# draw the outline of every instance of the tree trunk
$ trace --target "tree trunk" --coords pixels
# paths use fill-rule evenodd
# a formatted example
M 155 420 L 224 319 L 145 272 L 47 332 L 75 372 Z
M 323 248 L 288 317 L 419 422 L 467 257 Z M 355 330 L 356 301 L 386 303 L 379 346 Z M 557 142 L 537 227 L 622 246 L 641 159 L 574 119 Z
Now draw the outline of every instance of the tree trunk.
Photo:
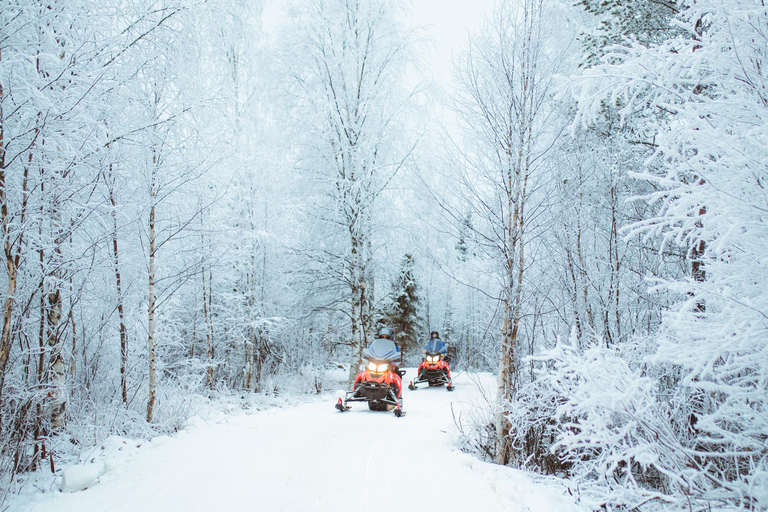
M 567 233 L 567 227 L 566 230 L 566 243 L 568 245 L 565 250 L 566 256 L 568 277 L 570 278 L 572 289 L 568 291 L 571 297 L 574 320 L 574 325 L 576 329 L 577 342 L 581 340 L 583 335 L 581 315 L 578 306 L 578 282 L 576 276 L 575 264 L 570 246 L 570 238 Z
M 69 283 L 69 293 L 70 295 L 68 319 L 70 323 L 72 332 L 71 357 L 68 367 L 68 371 L 70 378 L 74 379 L 76 368 L 77 338 L 77 325 L 75 321 L 74 310 L 75 303 L 74 292 L 74 281 L 72 276 L 70 276 Z M 73 240 L 70 237 L 70 246 Z
M 609 242 L 609 262 L 611 272 L 609 286 L 609 301 L 613 304 L 614 310 L 615 324 L 612 329 L 610 328 L 609 313 L 609 307 L 605 307 L 605 314 L 606 344 L 609 345 L 619 342 L 621 338 L 620 303 L 620 265 L 619 254 L 618 217 L 618 194 L 616 180 L 612 175 L 612 182 L 610 186 L 611 214 L 611 228 Z
M 4 247 L 5 261 L 8 274 L 8 281 L 4 303 L 3 314 L 2 334 L 0 338 L 0 396 L 2 396 L 5 375 L 11 347 L 11 325 L 17 280 L 17 259 L 12 247 L 9 229 L 9 215 L 6 192 L 6 178 L 2 127 L 0 124 L 0 214 L 2 218 L 2 233 L 4 241 Z M 2 89 L 0 85 L 0 100 L 2 97 Z
M 358 276 L 352 275 L 353 283 L 351 287 L 351 359 L 349 373 L 348 377 L 350 386 L 354 381 L 358 373 L 362 358 L 362 347 L 359 336 L 360 300 L 359 302 L 360 293 L 359 286 L 360 282 Z
M 4 244 L 5 263 L 8 274 L 8 279 L 6 291 L 6 296 L 4 300 L 2 331 L 0 338 L 0 399 L 2 398 L 7 365 L 10 354 L 11 342 L 11 326 L 15 294 L 17 283 L 17 271 L 19 259 L 18 252 L 14 253 L 14 249 L 11 244 L 10 219 L 6 190 L 6 153 L 3 111 L 0 108 L 0 214 L 2 225 L 2 233 Z M 24 202 L 26 203 L 27 170 L 25 167 L 24 186 Z M 0 103 L 4 97 L 4 90 L 0 81 Z M 24 218 L 24 208 L 22 208 L 22 225 Z M 0 433 L 2 425 L 2 419 L 0 415 Z M 0 62 L 2 62 L 2 54 L 0 49 Z
M 368 334 L 373 330 L 375 296 L 374 298 L 373 250 L 370 233 L 366 236 L 365 249 L 365 266 L 362 270 L 362 275 L 364 279 L 362 284 L 363 294 L 361 298 L 364 302 L 362 314 L 362 338 L 363 346 L 368 346 Z
M 207 377 L 206 382 L 209 389 L 214 388 L 214 359 L 213 330 L 210 306 L 211 296 L 210 284 L 206 282 L 206 269 L 203 264 L 202 270 L 203 304 L 204 317 L 206 328 L 207 358 Z
M 153 203 L 150 209 L 149 232 L 149 282 L 148 327 L 148 347 L 149 369 L 149 396 L 147 408 L 147 422 L 151 423 L 153 419 L 153 413 L 155 404 L 156 394 L 155 325 L 155 241 L 155 206 Z M 154 203 L 154 192 L 151 199 Z
M 254 385 L 253 381 L 254 377 L 254 334 L 252 329 L 249 339 L 245 339 L 245 355 L 246 377 L 246 382 L 245 387 L 248 391 L 254 389 Z
M 497 412 L 495 424 L 496 429 L 495 452 L 495 462 L 505 466 L 509 460 L 510 450 L 509 440 L 510 424 L 506 416 L 506 404 L 511 398 L 513 364 L 514 360 L 513 354 L 514 342 L 510 323 L 512 315 L 511 301 L 505 298 L 504 305 L 504 318 L 502 330 L 502 342 L 497 383 Z
M 703 259 L 706 246 L 703 238 L 694 242 L 693 246 L 690 251 L 691 255 L 691 272 L 695 282 L 698 283 L 703 283 L 706 279 L 706 273 Z M 704 301 L 700 300 L 696 302 L 696 311 L 703 314 L 706 310 L 706 305 Z M 700 217 L 705 215 L 707 210 L 705 205 L 699 208 L 698 214 Z M 702 229 L 702 225 L 701 221 L 697 221 L 696 224 L 697 229 Z M 700 179 L 698 183 L 702 185 L 704 184 L 704 180 Z
M 48 294 L 48 306 L 46 322 L 48 345 L 51 354 L 48 371 L 51 388 L 51 426 L 53 432 L 60 432 L 64 425 L 64 415 L 66 407 L 66 364 L 62 356 L 61 343 L 58 333 L 58 329 L 61 317 L 61 291 L 57 289 L 53 292 Z M 58 280 L 54 286 L 58 286 Z
M 40 290 L 38 336 L 36 379 L 38 388 L 43 388 L 46 384 L 45 380 L 46 376 L 45 369 L 45 325 L 46 319 L 45 288 L 45 278 L 43 277 L 40 282 L 39 288 Z M 36 469 L 38 461 L 44 457 L 44 442 L 42 438 L 47 434 L 44 428 L 45 422 L 43 400 L 36 400 L 36 414 L 34 422 L 34 436 L 35 442 L 31 470 Z M 44 275 L 44 250 L 38 250 L 40 267 L 40 273 Z
M 530 171 L 533 139 L 533 121 L 535 114 L 534 100 L 536 75 L 532 41 L 537 14 L 530 10 L 535 7 L 525 1 L 521 53 L 519 76 L 515 81 L 522 88 L 517 101 L 520 113 L 508 123 L 506 137 L 506 164 L 503 187 L 505 191 L 507 214 L 503 228 L 506 235 L 504 242 L 506 285 L 504 304 L 504 318 L 499 366 L 496 425 L 496 443 L 495 462 L 506 466 L 512 456 L 509 438 L 511 426 L 506 416 L 507 404 L 514 399 L 517 389 L 517 371 L 515 354 L 517 349 L 519 324 L 522 305 L 522 282 L 524 274 L 523 236 L 524 232 L 524 208 L 527 197 L 527 184 Z
M 361 326 L 361 318 L 363 303 L 363 295 L 365 292 L 365 284 L 361 269 L 361 253 L 360 240 L 355 231 L 357 229 L 356 222 L 350 222 L 351 240 L 351 267 L 350 271 L 351 305 L 351 313 L 350 317 L 352 330 L 351 351 L 352 354 L 348 379 L 350 386 L 354 381 L 359 371 L 360 366 L 362 362 L 362 352 L 363 348 Z
M 256 345 L 254 348 L 256 352 L 256 359 L 255 376 L 256 382 L 254 390 L 258 393 L 261 389 L 263 378 L 263 369 L 265 358 L 265 346 L 263 330 L 259 328 L 256 334 Z
M 121 361 L 120 371 L 121 377 L 121 392 L 123 404 L 127 407 L 128 403 L 127 384 L 128 348 L 127 328 L 125 323 L 124 302 L 122 291 L 122 286 L 119 260 L 118 237 L 118 229 L 116 209 L 116 202 L 112 180 L 112 164 L 109 168 L 110 175 L 109 194 L 109 198 L 112 209 L 111 211 L 112 221 L 112 247 L 113 267 L 115 278 L 117 297 L 117 306 L 119 322 Z
M 508 153 L 508 166 L 506 170 L 507 214 L 504 229 L 506 233 L 505 248 L 505 272 L 506 276 L 501 348 L 497 384 L 496 446 L 495 453 L 496 463 L 504 465 L 509 461 L 510 453 L 509 437 L 510 425 L 506 417 L 507 403 L 512 400 L 515 391 L 514 386 L 515 361 L 514 354 L 516 342 L 517 324 L 514 292 L 516 288 L 515 283 L 516 252 L 520 241 L 518 228 L 521 199 L 520 167 L 521 157 L 519 153 L 515 164 L 512 160 L 512 130 L 510 126 Z
M 583 192 L 580 188 L 579 193 L 579 213 L 577 217 L 576 246 L 576 253 L 578 257 L 579 265 L 578 265 L 584 310 L 590 330 L 590 334 L 594 335 L 596 331 L 594 318 L 589 300 L 589 277 L 587 274 L 586 265 L 584 259 L 581 240 L 582 236 L 581 221 L 581 211 L 583 211 Z
M 257 274 L 256 251 L 257 243 L 255 222 L 253 206 L 249 210 L 250 224 L 249 222 L 250 234 L 254 241 L 253 246 L 250 251 L 250 266 L 248 278 L 248 287 L 247 294 L 249 329 L 249 340 L 246 341 L 246 388 L 259 393 L 260 383 L 261 351 L 255 323 L 256 321 L 256 302 Z M 252 183 L 249 179 L 249 184 Z

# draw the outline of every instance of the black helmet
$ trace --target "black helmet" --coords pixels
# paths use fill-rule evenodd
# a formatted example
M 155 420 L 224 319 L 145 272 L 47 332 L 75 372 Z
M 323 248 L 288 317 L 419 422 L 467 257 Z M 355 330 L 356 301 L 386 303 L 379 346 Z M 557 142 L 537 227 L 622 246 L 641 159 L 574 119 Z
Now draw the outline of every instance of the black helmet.
M 393 332 L 390 328 L 386 327 L 382 327 L 379 331 L 378 336 L 378 338 L 382 338 L 393 339 Z
M 430 334 L 430 339 L 437 338 L 439 338 L 440 337 L 438 331 L 432 331 Z

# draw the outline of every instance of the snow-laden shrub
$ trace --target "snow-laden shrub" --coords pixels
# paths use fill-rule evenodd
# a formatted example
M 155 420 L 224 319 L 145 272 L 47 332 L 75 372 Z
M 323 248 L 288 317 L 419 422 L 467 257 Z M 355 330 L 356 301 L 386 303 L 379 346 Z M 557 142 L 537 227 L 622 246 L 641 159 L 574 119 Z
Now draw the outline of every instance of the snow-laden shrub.
M 690 492 L 692 478 L 685 474 L 688 461 L 678 435 L 671 425 L 669 406 L 659 402 L 657 381 L 648 377 L 638 368 L 631 368 L 617 350 L 594 346 L 582 352 L 570 344 L 560 343 L 554 349 L 540 358 L 548 362 L 547 369 L 539 374 L 544 383 L 538 388 L 548 388 L 560 401 L 553 413 L 559 420 L 560 433 L 551 448 L 570 469 L 570 475 L 580 480 L 596 482 L 603 491 L 605 502 L 629 504 L 638 499 L 658 498 L 667 501 L 675 501 L 671 494 L 676 488 Z
M 461 409 L 452 407 L 453 419 L 459 433 L 459 444 L 462 451 L 473 454 L 486 461 L 493 461 L 495 457 L 495 435 L 496 429 L 495 422 L 494 403 L 491 391 L 483 387 L 482 380 L 478 378 L 473 378 L 474 385 L 479 389 L 478 399 L 473 401 L 470 407 Z
M 569 462 L 558 457 L 552 448 L 562 430 L 562 418 L 559 418 L 558 408 L 565 400 L 547 379 L 538 379 L 523 386 L 518 392 L 514 401 L 506 405 L 506 413 L 510 426 L 509 436 L 512 449 L 512 459 L 509 464 L 522 468 L 527 467 L 549 474 L 562 474 L 569 468 Z
M 718 510 L 762 509 L 765 502 L 765 459 L 745 459 L 744 449 L 733 436 L 730 451 L 723 450 L 716 437 L 701 424 L 712 419 L 699 414 L 705 402 L 711 406 L 719 397 L 699 392 L 679 379 L 680 368 L 673 365 L 630 364 L 620 349 L 593 346 L 581 351 L 572 343 L 559 343 L 554 349 L 536 359 L 545 364 L 538 372 L 539 379 L 520 392 L 517 403 L 510 405 L 509 416 L 516 428 L 511 431 L 512 441 L 527 458 L 521 462 L 549 471 L 542 453 L 548 440 L 555 438 L 549 449 L 569 475 L 607 506 L 632 509 L 643 503 L 663 504 L 672 509 L 707 510 L 711 507 Z M 531 429 L 538 435 L 539 446 L 528 445 Z M 738 424 L 741 420 L 735 415 L 730 423 Z

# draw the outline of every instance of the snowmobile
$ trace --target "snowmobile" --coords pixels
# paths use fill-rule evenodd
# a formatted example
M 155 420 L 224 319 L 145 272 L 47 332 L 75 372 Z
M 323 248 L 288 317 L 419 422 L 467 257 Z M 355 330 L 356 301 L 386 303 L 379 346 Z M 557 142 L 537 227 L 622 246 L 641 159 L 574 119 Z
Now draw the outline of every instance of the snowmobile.
M 350 409 L 349 402 L 367 402 L 369 409 L 373 411 L 388 411 L 394 409 L 395 416 L 399 417 L 405 414 L 402 407 L 402 376 L 407 372 L 397 369 L 396 363 L 400 361 L 400 353 L 393 341 L 385 338 L 377 338 L 362 353 L 363 357 L 367 362 L 365 368 L 359 373 L 354 382 L 351 391 L 347 391 L 344 398 L 339 397 L 336 407 L 339 411 L 343 412 Z
M 420 364 L 418 368 L 416 380 L 410 382 L 408 386 L 409 390 L 415 390 L 418 384 L 427 382 L 429 387 L 433 387 L 447 385 L 446 390 L 453 391 L 452 381 L 450 375 L 450 365 L 448 364 L 450 359 L 447 355 L 447 349 L 444 342 L 439 338 L 433 338 L 428 341 L 423 350 L 424 354 L 424 359 Z

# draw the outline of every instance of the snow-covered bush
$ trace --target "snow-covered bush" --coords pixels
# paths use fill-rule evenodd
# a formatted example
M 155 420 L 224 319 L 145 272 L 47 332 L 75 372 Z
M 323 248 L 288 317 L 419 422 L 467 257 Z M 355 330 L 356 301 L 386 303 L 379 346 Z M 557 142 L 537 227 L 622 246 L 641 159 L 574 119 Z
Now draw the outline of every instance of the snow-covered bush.
M 495 457 L 494 451 L 495 447 L 495 417 L 492 393 L 483 387 L 481 379 L 472 379 L 479 390 L 479 400 L 463 412 L 452 409 L 455 424 L 460 435 L 459 443 L 463 451 L 473 454 L 485 460 L 492 461 Z
M 510 426 L 509 438 L 512 449 L 512 458 L 509 463 L 522 468 L 529 467 L 548 474 L 563 474 L 570 465 L 568 461 L 559 457 L 552 448 L 563 428 L 563 418 L 559 417 L 559 407 L 566 400 L 548 379 L 539 379 L 528 383 L 519 390 L 514 401 L 507 404 L 506 413 Z
M 546 362 L 546 369 L 540 371 L 539 389 L 548 389 L 552 395 L 541 399 L 561 400 L 552 412 L 558 423 L 559 434 L 550 449 L 569 470 L 570 477 L 592 483 L 593 491 L 601 495 L 604 502 L 614 505 L 636 505 L 639 501 L 657 499 L 667 502 L 677 501 L 675 496 L 695 494 L 702 484 L 696 474 L 695 463 L 690 457 L 689 447 L 684 445 L 680 429 L 686 426 L 675 419 L 674 402 L 664 402 L 659 399 L 659 381 L 650 377 L 638 366 L 630 365 L 618 350 L 595 345 L 582 352 L 571 343 L 559 343 L 557 347 L 538 359 Z
M 753 458 L 750 465 L 743 465 L 744 450 L 738 447 L 735 433 L 730 439 L 734 444 L 730 452 L 725 451 L 704 421 L 713 421 L 700 413 L 703 404 L 716 405 L 718 396 L 699 393 L 679 379 L 680 366 L 666 364 L 630 363 L 622 350 L 595 345 L 581 352 L 572 340 L 537 358 L 545 365 L 538 371 L 539 379 L 520 392 L 519 400 L 509 409 L 509 418 L 517 428 L 511 432 L 512 441 L 520 454 L 528 458 L 519 462 L 544 471 L 551 471 L 550 462 L 541 455 L 547 448 L 570 477 L 581 482 L 582 488 L 610 507 L 634 507 L 653 501 L 674 508 L 704 510 L 716 506 L 718 510 L 762 507 L 765 503 L 762 461 Z M 542 446 L 530 446 L 532 430 Z M 731 425 L 739 424 L 740 418 L 734 415 Z M 549 408 L 540 408 L 543 404 L 555 404 Z

